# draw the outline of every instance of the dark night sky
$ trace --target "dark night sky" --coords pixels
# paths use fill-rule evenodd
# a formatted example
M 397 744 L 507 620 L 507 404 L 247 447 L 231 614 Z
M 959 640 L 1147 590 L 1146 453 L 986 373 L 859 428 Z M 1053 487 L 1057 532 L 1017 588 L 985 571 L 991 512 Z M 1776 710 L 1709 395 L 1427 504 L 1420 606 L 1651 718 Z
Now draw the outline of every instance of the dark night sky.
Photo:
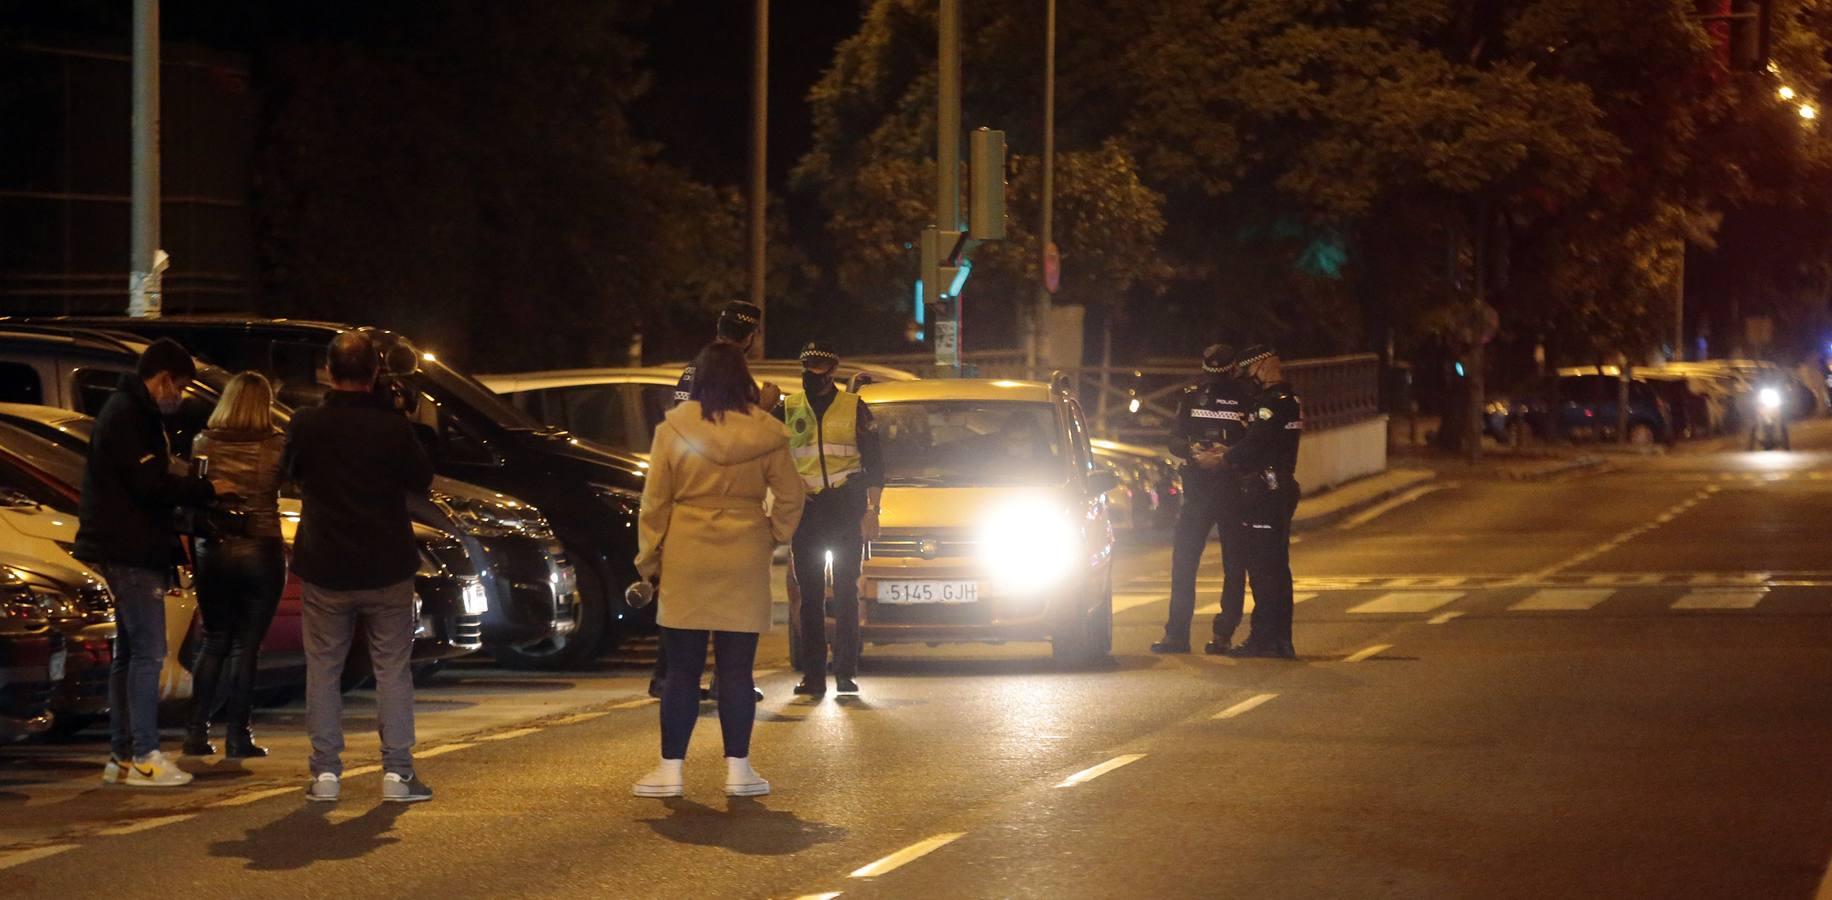
M 651 47 L 647 68 L 653 73 L 653 86 L 634 111 L 640 133 L 664 144 L 663 158 L 688 167 L 697 178 L 713 183 L 743 187 L 747 170 L 753 3 L 749 0 L 675 0 L 658 12 L 646 35 Z M 829 64 L 836 44 L 857 31 L 860 20 L 860 0 L 775 0 L 771 10 L 770 117 L 769 161 L 771 186 L 779 190 L 789 170 L 809 147 L 810 120 L 805 95 Z

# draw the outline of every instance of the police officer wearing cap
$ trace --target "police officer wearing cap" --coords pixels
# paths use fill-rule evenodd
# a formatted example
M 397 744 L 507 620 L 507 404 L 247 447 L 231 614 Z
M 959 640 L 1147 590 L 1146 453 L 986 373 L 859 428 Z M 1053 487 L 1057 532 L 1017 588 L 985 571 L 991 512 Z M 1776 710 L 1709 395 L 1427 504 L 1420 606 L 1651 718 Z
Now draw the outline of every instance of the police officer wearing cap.
M 731 301 L 723 308 L 715 325 L 715 342 L 736 346 L 748 355 L 754 347 L 763 312 L 757 305 L 742 301 Z M 653 697 L 660 698 L 668 664 L 666 653 L 658 646 L 657 658 L 648 692 Z M 762 409 L 773 409 L 780 402 L 781 391 L 774 383 L 765 382 L 751 399 Z M 674 402 L 678 404 L 689 399 L 695 378 L 695 366 L 690 363 L 683 370 L 674 393 Z M 702 699 L 709 698 L 715 693 L 710 688 L 702 690 Z M 755 697 L 761 701 L 764 695 L 758 690 Z
M 827 561 L 831 553 L 834 615 L 836 620 L 835 685 L 840 693 L 856 692 L 859 617 L 857 588 L 865 541 L 876 537 L 883 471 L 877 430 L 869 410 L 856 394 L 841 389 L 834 381 L 840 356 L 824 342 L 810 342 L 800 351 L 804 390 L 786 397 L 782 416 L 789 430 L 791 456 L 808 492 L 803 516 L 792 542 L 794 570 L 800 593 L 800 655 L 804 676 L 794 693 L 818 698 L 826 694 L 827 645 L 825 623 Z
M 1292 641 L 1293 585 L 1290 567 L 1290 527 L 1300 494 L 1295 472 L 1303 422 L 1300 400 L 1282 376 L 1280 361 L 1272 347 L 1256 346 L 1243 351 L 1236 363 L 1244 379 L 1255 388 L 1245 438 L 1225 454 L 1224 461 L 1239 480 L 1242 502 L 1242 530 L 1240 539 L 1256 600 L 1247 641 L 1227 652 L 1229 656 L 1292 659 L 1296 656 Z
M 1223 454 L 1244 439 L 1251 390 L 1235 373 L 1235 350 L 1224 344 L 1213 344 L 1203 352 L 1203 381 L 1182 392 L 1172 430 L 1170 453 L 1182 462 L 1183 498 L 1173 540 L 1170 609 L 1163 639 L 1151 645 L 1152 653 L 1189 653 L 1191 623 L 1194 613 L 1198 567 L 1211 531 L 1219 530 L 1224 576 L 1219 611 L 1212 625 L 1213 638 L 1204 650 L 1212 655 L 1226 652 L 1243 615 L 1246 575 L 1244 553 L 1237 538 L 1241 530 L 1241 497 L 1234 473 L 1223 464 Z

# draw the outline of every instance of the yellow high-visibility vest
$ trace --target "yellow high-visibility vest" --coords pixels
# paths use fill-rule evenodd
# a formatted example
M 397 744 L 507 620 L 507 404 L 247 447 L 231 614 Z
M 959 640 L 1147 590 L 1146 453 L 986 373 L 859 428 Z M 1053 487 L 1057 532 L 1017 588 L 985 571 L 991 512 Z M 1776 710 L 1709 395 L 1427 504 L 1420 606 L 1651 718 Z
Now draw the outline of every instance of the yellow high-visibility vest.
M 862 469 L 857 439 L 857 425 L 860 400 L 856 394 L 838 390 L 824 416 L 817 417 L 806 393 L 802 392 L 791 395 L 785 402 L 785 421 L 789 429 L 791 456 L 806 488 L 812 493 L 840 486 Z

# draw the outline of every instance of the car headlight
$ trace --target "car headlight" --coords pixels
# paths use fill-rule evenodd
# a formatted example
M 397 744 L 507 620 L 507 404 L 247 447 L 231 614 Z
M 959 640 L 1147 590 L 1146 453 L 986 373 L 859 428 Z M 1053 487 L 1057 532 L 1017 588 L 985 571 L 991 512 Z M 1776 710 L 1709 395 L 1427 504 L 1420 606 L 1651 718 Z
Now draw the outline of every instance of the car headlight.
M 1046 588 L 1054 585 L 1073 572 L 1081 555 L 1081 533 L 1075 520 L 1065 509 L 1043 502 L 1014 504 L 997 512 L 982 525 L 979 544 L 982 562 L 1002 589 L 1018 591 Z
M 1779 408 L 1781 400 L 1779 391 L 1774 388 L 1762 388 L 1758 394 L 1758 401 L 1763 409 L 1773 410 Z

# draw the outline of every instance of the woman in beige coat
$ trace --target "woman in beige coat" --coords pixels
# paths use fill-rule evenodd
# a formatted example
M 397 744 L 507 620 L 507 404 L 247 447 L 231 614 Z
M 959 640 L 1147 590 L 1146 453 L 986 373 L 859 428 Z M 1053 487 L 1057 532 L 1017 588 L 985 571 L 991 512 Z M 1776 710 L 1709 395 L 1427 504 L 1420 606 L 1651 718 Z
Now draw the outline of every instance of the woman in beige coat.
M 749 764 L 749 745 L 755 711 L 752 671 L 759 634 L 769 631 L 771 615 L 770 560 L 773 545 L 790 540 L 800 519 L 805 491 L 791 461 L 785 425 L 754 405 L 755 386 L 740 349 L 715 342 L 697 356 L 691 398 L 668 413 L 656 432 L 640 512 L 638 570 L 646 578 L 659 579 L 658 622 L 669 663 L 660 706 L 662 750 L 660 766 L 633 787 L 637 797 L 677 797 L 683 794 L 683 762 L 699 709 L 699 674 L 704 670 L 709 634 L 714 647 L 719 714 L 727 764 L 727 796 L 759 796 L 771 789 Z M 766 515 L 765 493 L 774 494 Z

